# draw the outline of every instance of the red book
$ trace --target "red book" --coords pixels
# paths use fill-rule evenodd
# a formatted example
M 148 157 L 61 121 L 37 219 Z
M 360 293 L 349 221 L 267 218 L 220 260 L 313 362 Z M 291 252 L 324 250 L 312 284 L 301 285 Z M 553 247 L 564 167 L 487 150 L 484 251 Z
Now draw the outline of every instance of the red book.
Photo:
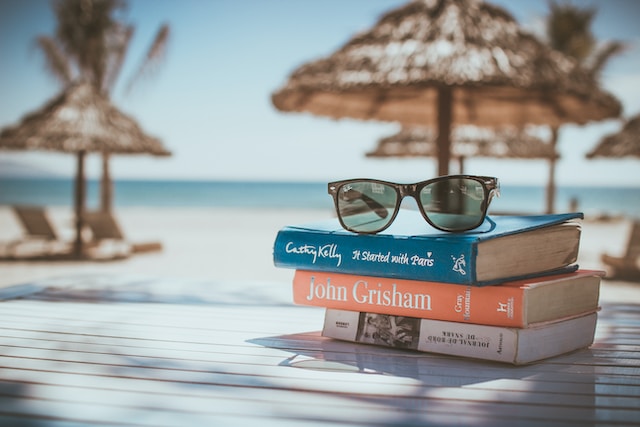
M 369 312 L 429 319 L 521 328 L 537 323 L 550 321 L 597 310 L 599 303 L 599 288 L 604 272 L 592 270 L 579 270 L 575 272 L 508 282 L 499 285 L 480 287 L 438 282 L 421 281 L 314 271 L 296 270 L 293 281 L 293 299 L 296 304 L 363 312 Z

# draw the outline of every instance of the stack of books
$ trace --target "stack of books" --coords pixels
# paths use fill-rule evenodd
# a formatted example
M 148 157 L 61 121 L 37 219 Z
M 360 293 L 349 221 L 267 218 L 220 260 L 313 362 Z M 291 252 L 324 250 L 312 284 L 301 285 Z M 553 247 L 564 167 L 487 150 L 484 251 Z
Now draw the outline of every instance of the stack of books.
M 293 280 L 293 299 L 296 304 L 324 307 L 326 311 L 322 335 L 335 339 L 517 364 L 525 364 L 587 347 L 593 343 L 599 305 L 600 281 L 605 272 L 579 269 L 576 263 L 579 249 L 582 213 L 542 215 L 493 216 L 477 229 L 459 233 L 442 232 L 429 227 L 417 211 L 401 210 L 394 223 L 385 231 L 371 236 L 344 231 L 336 219 L 282 228 L 276 236 L 273 255 L 275 267 L 296 269 Z

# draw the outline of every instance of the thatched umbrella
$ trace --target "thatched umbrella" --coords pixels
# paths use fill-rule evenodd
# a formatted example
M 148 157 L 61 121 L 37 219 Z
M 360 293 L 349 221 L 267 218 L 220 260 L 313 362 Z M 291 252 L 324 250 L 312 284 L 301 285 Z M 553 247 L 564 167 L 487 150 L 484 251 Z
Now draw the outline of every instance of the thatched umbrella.
M 473 125 L 464 125 L 455 127 L 452 133 L 451 156 L 458 161 L 460 174 L 464 173 L 464 163 L 466 158 L 483 157 L 519 159 L 546 159 L 550 164 L 548 192 L 553 185 L 553 163 L 558 159 L 559 155 L 553 145 L 535 134 L 532 129 L 520 129 L 513 127 L 505 127 L 498 129 L 481 128 Z M 379 140 L 375 150 L 366 153 L 366 157 L 437 157 L 437 146 L 436 135 L 430 128 L 418 127 L 403 127 L 399 132 Z M 548 205 L 546 211 L 551 211 L 552 207 Z
M 401 122 L 406 125 L 430 126 L 438 129 L 438 171 L 441 176 L 448 173 L 452 124 L 473 124 L 485 127 L 508 125 L 542 124 L 557 126 L 569 122 L 581 124 L 619 115 L 621 108 L 619 101 L 598 89 L 594 79 L 579 70 L 574 63 L 560 53 L 552 50 L 532 36 L 523 32 L 512 16 L 502 9 L 476 0 L 415 0 L 383 15 L 373 28 L 354 37 L 332 55 L 302 65 L 293 72 L 285 84 L 272 95 L 272 103 L 281 111 L 307 112 L 328 117 Z
M 87 153 L 94 152 L 101 153 L 138 154 L 145 153 L 160 156 L 166 156 L 171 154 L 162 144 L 160 140 L 145 134 L 134 119 L 120 111 L 89 84 L 79 83 L 70 86 L 61 94 L 53 99 L 40 109 L 24 117 L 18 124 L 4 128 L 0 133 L 0 149 L 19 150 L 47 150 L 73 153 L 77 154 L 77 165 L 75 185 L 75 195 L 76 233 L 74 249 L 74 256 L 79 257 L 83 254 L 82 230 L 84 225 L 85 187 L 84 159 Z
M 471 125 L 456 126 L 452 133 L 451 156 L 459 161 L 459 172 L 464 173 L 464 158 L 483 157 L 529 159 L 550 159 L 559 157 L 551 145 L 530 131 L 508 127 L 496 129 L 481 128 Z M 375 149 L 366 153 L 367 157 L 383 158 L 388 157 L 437 157 L 436 133 L 429 128 L 421 127 L 404 127 L 395 134 L 380 139 Z
M 640 113 L 627 121 L 619 132 L 605 136 L 601 140 L 594 149 L 587 153 L 586 157 L 590 159 L 597 158 L 616 158 L 633 157 L 640 158 Z

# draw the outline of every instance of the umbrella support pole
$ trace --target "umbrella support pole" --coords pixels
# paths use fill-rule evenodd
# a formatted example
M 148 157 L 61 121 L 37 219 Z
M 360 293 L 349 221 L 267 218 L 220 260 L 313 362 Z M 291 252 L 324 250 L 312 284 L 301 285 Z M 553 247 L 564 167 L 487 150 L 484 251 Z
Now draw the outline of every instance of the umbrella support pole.
M 458 160 L 459 166 L 458 173 L 460 174 L 464 174 L 465 172 L 464 164 L 465 162 L 465 156 L 459 156 Z
M 555 209 L 555 179 L 556 157 L 552 156 L 549 160 L 549 174 L 547 186 L 546 203 L 546 213 L 550 214 L 554 213 Z M 556 151 L 557 144 L 558 138 L 558 126 L 551 126 L 551 137 L 550 142 L 552 149 L 555 154 Z
M 83 255 L 83 246 L 82 233 L 84 226 L 84 210 L 86 189 L 84 165 L 84 160 L 86 153 L 85 151 L 79 151 L 77 155 L 77 166 L 75 188 L 75 231 L 76 233 L 74 245 L 74 252 L 73 254 L 75 258 L 81 258 Z
M 452 109 L 452 88 L 448 87 L 440 87 L 438 90 L 438 129 L 437 144 L 438 166 L 438 176 L 449 175 L 449 166 L 451 147 Z
M 110 154 L 107 152 L 102 152 L 102 169 L 101 192 L 101 210 L 104 212 L 110 212 L 112 207 L 113 189 L 113 185 L 110 172 Z

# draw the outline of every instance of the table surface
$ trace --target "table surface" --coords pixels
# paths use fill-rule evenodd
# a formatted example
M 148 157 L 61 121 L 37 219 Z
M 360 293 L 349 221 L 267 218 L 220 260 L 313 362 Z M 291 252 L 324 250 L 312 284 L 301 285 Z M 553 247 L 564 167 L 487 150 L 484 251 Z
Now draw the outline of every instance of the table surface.
M 0 290 L 0 425 L 43 426 L 109 425 L 126 426 L 299 426 L 456 425 L 499 426 L 528 425 L 640 425 L 640 299 L 602 302 L 595 344 L 588 349 L 522 367 L 342 342 L 320 337 L 324 311 L 320 308 L 293 306 L 287 299 L 287 287 L 264 283 L 228 284 L 135 277 L 78 276 L 47 280 Z

